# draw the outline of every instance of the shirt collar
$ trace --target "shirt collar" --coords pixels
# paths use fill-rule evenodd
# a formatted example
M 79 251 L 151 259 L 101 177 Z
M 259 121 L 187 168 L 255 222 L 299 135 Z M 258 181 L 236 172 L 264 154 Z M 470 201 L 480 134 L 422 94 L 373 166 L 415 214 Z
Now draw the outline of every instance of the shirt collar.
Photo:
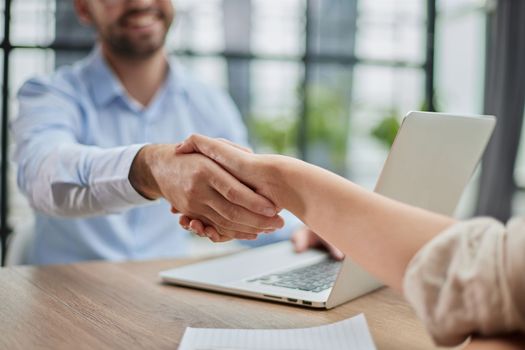
M 108 104 L 118 97 L 127 98 L 127 94 L 120 81 L 111 68 L 102 54 L 101 48 L 97 45 L 87 59 L 87 79 L 89 79 L 94 100 L 97 106 L 103 106 Z M 182 92 L 186 89 L 187 77 L 183 66 L 174 58 L 168 60 L 168 71 L 164 87 L 167 92 L 176 93 Z
M 117 97 L 124 96 L 126 93 L 118 78 L 109 66 L 102 54 L 100 47 L 98 45 L 87 58 L 87 78 L 90 82 L 92 94 L 95 102 L 98 106 L 106 105 Z

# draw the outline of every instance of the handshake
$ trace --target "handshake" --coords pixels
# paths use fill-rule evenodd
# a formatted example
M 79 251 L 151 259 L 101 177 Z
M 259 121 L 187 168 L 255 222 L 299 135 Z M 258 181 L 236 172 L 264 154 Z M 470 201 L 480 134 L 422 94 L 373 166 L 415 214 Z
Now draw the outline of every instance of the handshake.
M 129 177 L 131 183 L 138 192 L 149 199 L 165 198 L 172 206 L 172 212 L 181 214 L 179 222 L 182 227 L 202 237 L 207 237 L 214 242 L 225 242 L 233 239 L 254 240 L 261 234 L 271 233 L 283 227 L 285 222 L 279 214 L 282 208 L 301 208 L 296 201 L 300 200 L 293 190 L 293 183 L 301 178 L 287 178 L 282 174 L 293 158 L 276 155 L 258 155 L 243 147 L 222 139 L 213 139 L 199 135 L 192 135 L 182 143 L 177 145 L 147 145 L 140 150 L 132 164 Z M 293 234 L 292 240 L 297 251 L 303 251 L 311 247 L 321 246 L 327 248 L 335 258 L 342 259 L 343 254 L 304 226 Z

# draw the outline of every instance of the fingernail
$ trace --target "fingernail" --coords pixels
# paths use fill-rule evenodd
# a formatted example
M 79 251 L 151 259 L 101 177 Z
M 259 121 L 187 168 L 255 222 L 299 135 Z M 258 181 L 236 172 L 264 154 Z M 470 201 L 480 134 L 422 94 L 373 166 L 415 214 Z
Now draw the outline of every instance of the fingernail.
M 276 213 L 275 208 L 273 208 L 267 207 L 269 208 L 264 208 L 262 212 L 265 216 L 271 217 L 275 216 Z

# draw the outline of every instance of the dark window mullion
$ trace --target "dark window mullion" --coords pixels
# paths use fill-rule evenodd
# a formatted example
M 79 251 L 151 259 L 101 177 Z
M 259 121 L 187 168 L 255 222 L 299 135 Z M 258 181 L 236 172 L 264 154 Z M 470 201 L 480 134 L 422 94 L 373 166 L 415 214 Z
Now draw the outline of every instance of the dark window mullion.
M 10 39 L 11 9 L 12 0 L 5 0 L 4 21 L 4 39 L 2 43 L 3 55 L 3 62 L 2 66 L 3 72 L 2 88 L 1 125 L 1 158 L 0 181 L 0 220 L 1 250 L 2 254 L 1 259 L 1 265 L 5 267 L 5 262 L 7 251 L 7 240 L 12 230 L 8 222 L 8 216 L 9 212 L 8 203 L 8 167 L 9 163 L 8 158 L 8 118 L 9 88 L 9 60 L 12 49 Z

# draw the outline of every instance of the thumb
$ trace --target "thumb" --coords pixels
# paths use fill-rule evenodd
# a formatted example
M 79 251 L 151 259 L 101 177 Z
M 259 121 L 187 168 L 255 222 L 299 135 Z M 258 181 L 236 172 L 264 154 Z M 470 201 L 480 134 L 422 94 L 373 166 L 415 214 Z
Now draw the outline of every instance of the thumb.
M 249 158 L 252 156 L 243 149 L 220 140 L 214 139 L 201 135 L 194 134 L 188 138 L 181 144 L 176 147 L 176 154 L 195 153 L 201 153 L 217 163 L 234 176 L 241 181 L 243 181 L 246 175 L 246 168 Z
M 253 153 L 253 151 L 252 149 L 233 142 L 229 140 L 222 138 L 218 138 L 218 140 L 224 143 L 234 147 L 238 149 L 247 153 Z
M 186 154 L 199 152 L 196 146 L 193 142 L 188 142 L 188 140 L 186 140 L 182 142 L 177 144 L 175 153 L 178 154 Z

